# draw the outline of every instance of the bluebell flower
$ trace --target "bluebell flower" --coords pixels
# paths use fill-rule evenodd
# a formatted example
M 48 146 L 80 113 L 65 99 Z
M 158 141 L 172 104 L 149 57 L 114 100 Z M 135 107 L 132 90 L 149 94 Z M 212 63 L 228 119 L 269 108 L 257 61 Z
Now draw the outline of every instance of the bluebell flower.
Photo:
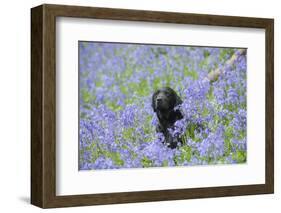
M 234 48 L 195 47 L 181 46 L 150 45 L 92 42 L 79 42 L 80 107 L 79 114 L 79 170 L 129 168 L 138 168 L 150 166 L 182 166 L 227 163 L 237 163 L 237 152 L 247 153 L 247 131 L 247 57 Z M 177 121 L 170 130 L 170 134 L 175 137 L 182 137 L 184 144 L 173 150 L 164 145 L 164 135 L 155 131 L 158 120 L 151 107 L 151 96 L 155 89 L 164 86 L 171 86 L 181 97 L 183 102 L 176 110 L 181 110 L 184 116 L 181 120 Z M 218 68 L 223 71 L 216 81 L 211 83 L 205 80 L 209 72 Z M 237 57 L 233 64 L 225 64 L 234 53 Z

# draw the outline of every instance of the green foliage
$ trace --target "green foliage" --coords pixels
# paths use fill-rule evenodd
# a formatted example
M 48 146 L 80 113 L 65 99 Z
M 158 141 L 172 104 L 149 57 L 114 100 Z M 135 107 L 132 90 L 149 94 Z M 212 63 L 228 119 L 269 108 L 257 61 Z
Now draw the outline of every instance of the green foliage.
M 124 164 L 124 162 L 121 158 L 120 153 L 114 152 L 109 152 L 111 153 L 107 153 L 107 156 L 112 159 L 115 164 L 115 165 L 119 166 L 123 166 Z
M 210 52 L 208 50 L 204 50 L 203 55 L 204 53 L 204 58 L 206 58 L 210 56 Z
M 120 89 L 123 94 L 128 95 L 129 94 L 128 87 L 127 85 L 122 84 L 121 86 L 120 84 Z M 126 103 L 131 103 L 129 101 Z
M 116 102 L 108 100 L 107 99 L 105 103 L 108 108 L 116 112 L 117 111 L 119 111 L 123 109 L 122 106 L 118 105 Z
M 214 92 L 213 94 L 214 89 L 213 86 L 211 86 L 206 96 L 207 99 L 211 102 L 213 102 L 215 99 Z
M 92 142 L 90 146 L 90 150 L 92 155 L 91 158 L 91 162 L 95 162 L 97 158 L 101 156 L 105 156 L 106 158 L 110 158 L 114 163 L 115 165 L 122 166 L 124 165 L 124 161 L 121 158 L 120 153 L 116 152 L 109 152 L 102 149 L 96 145 L 98 143 Z
M 174 81 L 174 77 L 173 74 L 168 74 L 167 76 L 166 74 L 165 81 L 166 82 L 165 86 L 170 87 L 171 86 L 171 82 Z
M 238 150 L 232 157 L 234 161 L 235 160 L 239 163 L 245 163 L 246 161 L 247 155 L 245 151 Z
M 141 162 L 142 162 L 143 167 L 151 167 L 153 165 L 153 161 L 146 157 L 143 157 Z
M 145 97 L 145 96 L 149 95 L 150 92 L 149 85 L 146 79 L 143 79 L 139 82 L 141 83 L 136 83 L 132 82 L 128 83 L 128 85 L 129 91 L 130 91 L 134 92 L 137 96 L 141 97 Z
M 190 138 L 195 141 L 197 141 L 196 137 L 195 136 L 195 130 L 197 129 L 197 125 L 193 123 L 191 124 L 189 124 L 186 130 L 184 135 L 185 139 Z
M 154 131 L 151 127 L 152 116 L 147 116 L 145 119 L 145 121 L 143 127 L 144 134 L 149 136 L 153 135 L 151 133 L 151 131 Z M 149 142 L 153 140 L 153 138 L 151 137 L 146 137 L 145 140 L 145 142 Z
M 186 77 L 190 77 L 194 80 L 197 80 L 198 78 L 198 73 L 194 70 L 190 70 L 188 66 L 184 66 L 184 70 L 183 70 L 185 78 Z
M 154 79 L 152 85 L 153 85 L 153 89 L 154 91 L 157 90 L 157 89 L 162 87 L 163 85 L 162 81 L 163 83 L 162 79 L 163 80 L 161 77 L 157 77 L 155 78 Z
M 84 102 L 85 103 L 89 103 L 92 99 L 91 95 L 87 90 L 83 88 L 82 90 L 81 88 L 81 95 Z
M 234 54 L 234 49 L 230 48 L 225 48 L 221 50 L 220 53 L 219 57 L 221 61 L 226 61 L 228 59 L 230 59 L 228 58 Z
M 127 140 L 132 141 L 132 139 L 134 139 L 135 128 L 131 127 L 132 128 L 128 128 L 124 129 L 122 133 L 123 133 L 123 138 Z
M 102 87 L 103 86 L 103 82 L 100 80 L 95 82 L 96 87 Z
M 168 165 L 168 160 L 164 160 L 162 164 L 163 167 L 167 167 Z
M 225 154 L 227 156 L 231 153 L 232 147 L 233 146 L 231 141 L 232 141 L 233 136 L 234 138 L 234 130 L 232 126 L 227 126 L 224 134 L 225 138 L 224 144 Z
M 192 154 L 193 156 L 192 149 L 190 146 L 185 145 L 180 148 L 181 154 L 174 157 L 174 161 L 176 165 L 181 165 L 185 162 L 190 162 L 191 160 Z
M 128 78 L 130 78 L 133 74 L 133 68 L 131 66 L 127 65 L 125 71 L 124 70 L 121 74 L 117 73 L 120 75 L 116 75 L 116 80 L 120 82 L 126 82 Z
M 238 106 L 237 105 L 229 104 L 225 104 L 224 107 L 226 109 L 229 111 L 233 112 L 237 112 L 238 110 Z
M 183 159 L 189 162 L 190 162 L 192 154 L 192 150 L 191 147 L 187 146 L 183 146 L 181 150 L 182 150 L 182 155 Z

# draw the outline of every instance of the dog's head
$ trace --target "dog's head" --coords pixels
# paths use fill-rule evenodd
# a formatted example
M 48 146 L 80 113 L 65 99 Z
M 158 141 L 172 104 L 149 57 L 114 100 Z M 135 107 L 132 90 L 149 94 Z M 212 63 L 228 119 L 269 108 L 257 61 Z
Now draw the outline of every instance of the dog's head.
M 152 107 L 154 111 L 154 112 L 158 110 L 161 111 L 168 111 L 174 109 L 174 107 L 175 107 L 182 103 L 182 101 L 175 91 L 172 89 L 168 87 L 164 87 L 164 88 L 159 89 L 155 92 L 154 93 L 152 97 Z

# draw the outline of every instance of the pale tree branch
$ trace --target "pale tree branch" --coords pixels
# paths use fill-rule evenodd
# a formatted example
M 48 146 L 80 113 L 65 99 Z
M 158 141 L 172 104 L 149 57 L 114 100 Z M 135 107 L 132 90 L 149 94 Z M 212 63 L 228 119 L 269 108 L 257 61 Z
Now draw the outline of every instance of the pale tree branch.
M 208 81 L 213 82 L 217 80 L 219 76 L 223 73 L 223 69 L 227 66 L 232 66 L 235 62 L 239 56 L 247 54 L 246 53 L 246 49 L 241 49 L 237 51 L 231 56 L 231 58 L 226 61 L 224 66 L 224 67 L 223 66 L 222 68 L 218 68 L 211 71 L 206 78 L 206 80 L 210 80 Z

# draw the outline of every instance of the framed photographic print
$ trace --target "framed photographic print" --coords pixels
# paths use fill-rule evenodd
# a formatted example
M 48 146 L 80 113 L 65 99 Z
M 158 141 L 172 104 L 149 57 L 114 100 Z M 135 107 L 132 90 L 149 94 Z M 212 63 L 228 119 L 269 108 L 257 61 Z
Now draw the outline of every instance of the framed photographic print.
M 274 193 L 274 19 L 192 14 L 56 5 L 42 5 L 31 9 L 31 203 L 42 208 L 171 200 Z

